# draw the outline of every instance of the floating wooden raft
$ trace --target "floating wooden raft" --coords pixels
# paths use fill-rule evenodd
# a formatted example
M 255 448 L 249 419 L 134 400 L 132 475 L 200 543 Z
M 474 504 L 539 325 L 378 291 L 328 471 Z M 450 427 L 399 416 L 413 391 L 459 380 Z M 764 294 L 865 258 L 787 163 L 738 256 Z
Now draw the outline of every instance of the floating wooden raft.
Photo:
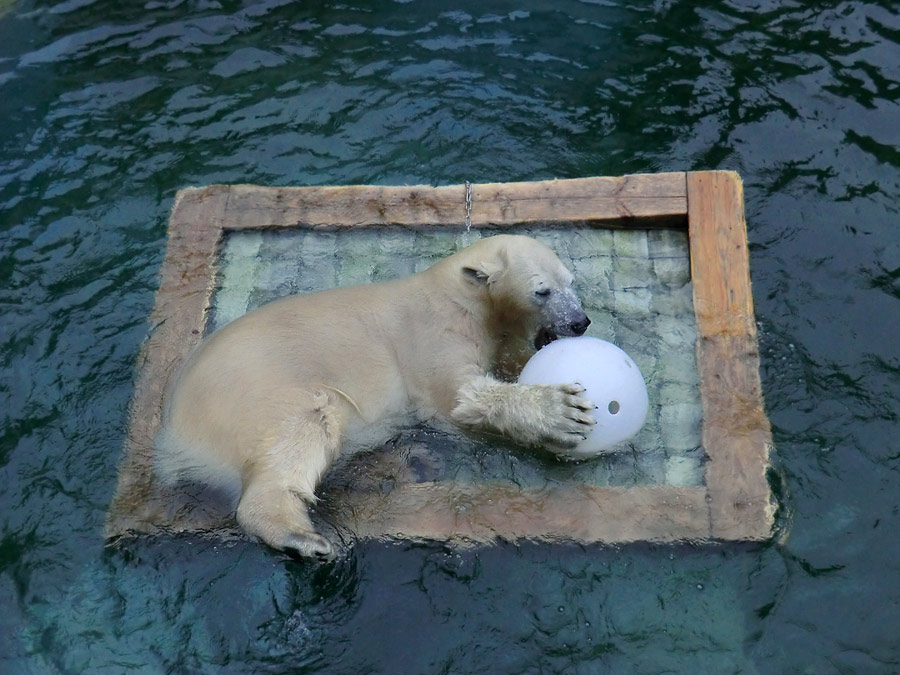
M 524 538 L 570 539 L 586 542 L 762 540 L 772 535 L 774 505 L 766 478 L 771 437 L 761 393 L 757 339 L 751 292 L 742 187 L 738 174 L 716 171 L 472 185 L 471 227 L 509 227 L 539 223 L 574 222 L 601 228 L 684 228 L 688 229 L 702 417 L 702 443 L 706 456 L 704 485 L 697 487 L 652 486 L 608 487 L 571 483 L 531 490 L 507 484 L 403 483 L 357 500 L 351 489 L 330 512 L 338 527 L 358 537 L 463 538 L 477 541 Z M 314 231 L 381 225 L 462 227 L 466 216 L 465 186 L 378 187 L 374 186 L 276 188 L 218 185 L 179 191 L 169 224 L 169 243 L 151 321 L 152 332 L 140 355 L 139 374 L 117 491 L 108 514 L 107 537 L 134 533 L 211 530 L 233 526 L 233 521 L 204 495 L 174 494 L 159 487 L 152 477 L 152 440 L 159 426 L 164 384 L 205 331 L 223 238 L 229 232 L 257 228 L 306 228 Z

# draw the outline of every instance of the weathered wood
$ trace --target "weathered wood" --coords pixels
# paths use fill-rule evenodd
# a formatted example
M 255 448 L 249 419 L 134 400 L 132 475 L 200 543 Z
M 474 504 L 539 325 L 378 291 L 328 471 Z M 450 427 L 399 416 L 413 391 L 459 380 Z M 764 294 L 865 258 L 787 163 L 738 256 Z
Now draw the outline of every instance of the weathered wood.
M 608 178 L 593 178 L 515 183 L 476 184 L 472 186 L 472 223 L 475 227 L 488 225 L 509 226 L 523 223 L 549 221 L 625 222 L 643 219 L 642 227 L 655 224 L 684 224 L 687 210 L 685 173 L 669 173 Z M 459 225 L 465 222 L 465 185 L 435 187 L 423 186 L 402 187 L 366 186 L 277 188 L 238 185 L 231 187 L 229 199 L 229 228 L 301 226 L 316 227 L 348 227 L 389 224 L 415 227 L 426 225 Z
M 764 411 L 759 372 L 759 361 L 750 280 L 746 227 L 740 178 L 733 172 L 695 172 L 687 175 L 690 250 L 695 312 L 698 325 L 697 357 L 703 410 L 702 435 L 704 449 L 709 457 L 706 472 L 713 537 L 724 539 L 764 539 L 771 535 L 774 511 L 766 477 L 771 436 L 769 423 Z
M 756 335 L 752 296 L 750 287 L 749 260 L 741 179 L 736 173 L 723 171 L 690 172 L 687 177 L 689 233 L 691 268 L 695 312 L 700 332 L 707 335 Z
M 772 442 L 769 422 L 764 411 L 759 375 L 759 363 L 756 342 L 748 336 L 701 336 L 698 342 L 698 364 L 701 381 L 701 401 L 704 412 L 703 416 L 702 441 L 709 458 L 706 469 L 706 478 L 710 501 L 711 529 L 713 537 L 723 539 L 767 539 L 772 533 L 774 510 L 766 475 L 769 464 L 769 452 Z
M 701 488 L 655 487 L 614 488 L 574 484 L 539 490 L 527 490 L 500 484 L 468 485 L 441 483 L 405 484 L 384 496 L 362 495 L 357 499 L 347 494 L 340 510 L 340 523 L 359 537 L 396 537 L 438 539 L 464 539 L 486 543 L 495 539 L 570 539 L 583 542 L 626 543 L 636 541 L 665 542 L 708 539 L 710 535 L 706 490 Z
M 160 425 L 164 390 L 170 374 L 200 340 L 213 288 L 217 249 L 221 237 L 227 202 L 228 189 L 219 185 L 208 188 L 182 190 L 177 194 L 169 225 L 169 243 L 161 271 L 161 280 L 150 322 L 152 331 L 139 356 L 139 374 L 131 407 L 130 420 L 125 450 L 119 469 L 119 483 L 108 513 L 106 528 L 107 536 L 116 536 L 132 529 L 142 531 L 164 519 L 158 514 L 170 507 L 170 498 L 152 484 L 152 441 Z

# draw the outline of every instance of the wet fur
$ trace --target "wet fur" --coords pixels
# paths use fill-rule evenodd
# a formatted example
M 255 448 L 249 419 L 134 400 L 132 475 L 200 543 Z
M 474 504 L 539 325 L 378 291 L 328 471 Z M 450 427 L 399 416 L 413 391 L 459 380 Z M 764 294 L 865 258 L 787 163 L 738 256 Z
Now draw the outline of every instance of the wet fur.
M 523 444 L 572 447 L 586 435 L 594 421 L 580 385 L 520 385 L 498 379 L 497 372 L 515 373 L 538 339 L 583 333 L 587 321 L 571 288 L 572 275 L 549 249 L 528 237 L 502 235 L 486 238 L 414 276 L 400 280 L 283 298 L 239 318 L 203 342 L 190 356 L 168 392 L 161 431 L 156 442 L 156 471 L 164 481 L 195 480 L 226 489 L 235 497 L 237 521 L 245 531 L 272 546 L 305 557 L 328 559 L 334 554 L 330 543 L 314 531 L 305 506 L 315 501 L 315 488 L 340 453 L 382 442 L 398 422 L 440 416 L 465 429 L 497 431 Z

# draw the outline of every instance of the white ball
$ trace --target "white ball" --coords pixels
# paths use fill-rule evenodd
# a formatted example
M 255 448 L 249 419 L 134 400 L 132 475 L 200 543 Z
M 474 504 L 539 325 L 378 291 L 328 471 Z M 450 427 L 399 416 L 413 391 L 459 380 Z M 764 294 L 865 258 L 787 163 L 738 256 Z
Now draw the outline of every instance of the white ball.
M 544 347 L 532 356 L 520 374 L 519 382 L 526 384 L 564 384 L 577 382 L 585 388 L 584 396 L 598 407 L 591 412 L 597 423 L 586 439 L 573 449 L 555 452 L 576 459 L 582 459 L 598 455 L 635 436 L 644 424 L 648 411 L 649 401 L 645 383 L 637 365 L 622 349 L 606 341 L 585 336 L 558 339 Z

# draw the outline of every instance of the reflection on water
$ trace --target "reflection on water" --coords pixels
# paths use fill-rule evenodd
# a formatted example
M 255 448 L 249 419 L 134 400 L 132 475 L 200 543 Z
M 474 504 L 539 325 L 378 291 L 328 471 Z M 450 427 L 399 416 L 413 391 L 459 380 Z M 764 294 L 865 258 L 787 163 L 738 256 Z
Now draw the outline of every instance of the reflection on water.
M 0 650 L 3 672 L 177 671 L 228 672 L 531 672 L 893 672 L 896 668 L 897 584 L 884 583 L 899 558 L 896 429 L 900 368 L 898 357 L 897 221 L 900 28 L 894 3 L 884 0 L 807 3 L 659 0 L 632 3 L 456 4 L 389 2 L 350 4 L 197 0 L 133 3 L 22 0 L 0 4 L 0 431 L 0 595 Z M 788 541 L 761 549 L 599 548 L 529 545 L 453 551 L 425 544 L 362 544 L 334 565 L 314 570 L 242 541 L 224 546 L 189 537 L 142 543 L 126 552 L 103 554 L 99 536 L 122 444 L 136 353 L 146 333 L 174 191 L 187 185 L 248 182 L 268 185 L 453 183 L 522 180 L 693 168 L 735 168 L 745 177 L 755 298 L 762 340 L 763 386 L 775 433 L 779 479 L 793 515 Z

